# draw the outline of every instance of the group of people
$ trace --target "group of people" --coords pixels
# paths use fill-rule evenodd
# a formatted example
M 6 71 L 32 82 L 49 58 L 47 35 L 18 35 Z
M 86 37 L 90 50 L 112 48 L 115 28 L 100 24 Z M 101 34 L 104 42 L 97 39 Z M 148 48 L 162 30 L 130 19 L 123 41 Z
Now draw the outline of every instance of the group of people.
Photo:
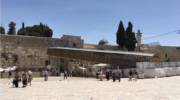
M 15 72 L 14 77 L 12 83 L 13 83 L 13 87 L 14 87 L 18 88 L 19 86 L 19 82 L 22 82 L 22 87 L 25 87 L 29 84 L 31 86 L 32 77 L 32 73 L 30 70 L 25 72 L 24 71 L 21 73 L 21 77 L 18 71 Z
M 136 81 L 138 77 L 138 74 L 136 70 L 130 70 L 129 73 L 129 81 L 133 81 L 132 80 Z
M 120 83 L 122 76 L 122 72 L 119 68 L 118 70 L 109 71 L 108 69 L 106 72 L 106 79 L 109 80 L 110 80 L 110 77 L 112 77 L 114 83 L 117 79 Z
M 66 70 L 61 73 L 59 74 L 61 75 L 58 74 L 57 76 L 62 76 L 64 77 L 64 80 L 68 78 L 69 77 L 67 76 L 72 77 L 72 73 L 68 73 Z M 49 75 L 48 70 L 45 70 L 43 71 L 44 81 L 48 81 L 48 77 Z
M 14 77 L 12 81 L 13 85 L 13 87 L 17 87 L 15 88 L 19 87 L 19 82 L 22 82 L 22 87 L 26 87 L 29 84 L 31 86 L 32 77 L 32 73 L 29 69 L 29 71 L 24 71 L 21 73 L 21 77 L 20 74 L 18 71 L 15 72 Z M 102 70 L 101 70 L 97 72 L 96 77 L 97 78 L 98 78 L 102 81 L 104 77 L 108 80 L 110 80 L 112 77 L 112 79 L 114 83 L 117 79 L 120 83 L 122 77 L 123 78 L 124 76 L 124 71 L 120 69 L 115 69 L 117 70 L 106 70 L 104 75 Z M 129 70 L 128 77 L 129 77 L 129 81 L 132 81 L 133 79 L 135 82 L 138 77 L 138 74 L 136 70 Z M 44 81 L 48 81 L 48 70 L 45 70 L 43 71 Z M 65 77 L 63 78 L 66 79 L 67 79 L 68 76 L 72 76 L 70 75 L 69 75 L 67 71 L 62 71 L 64 72 L 60 75 Z M 9 72 L 9 78 L 11 78 L 12 74 L 12 72 Z
M 98 71 L 96 74 L 96 78 L 97 78 L 101 79 L 99 80 L 102 81 L 104 77 L 108 80 L 112 79 L 114 83 L 117 79 L 120 83 L 122 77 L 123 79 L 124 76 L 124 71 L 119 69 L 115 69 L 117 70 L 106 70 L 105 72 L 105 76 L 102 71 Z M 138 74 L 136 70 L 129 70 L 128 77 L 129 77 L 129 81 L 133 81 L 132 80 L 136 81 L 138 77 Z

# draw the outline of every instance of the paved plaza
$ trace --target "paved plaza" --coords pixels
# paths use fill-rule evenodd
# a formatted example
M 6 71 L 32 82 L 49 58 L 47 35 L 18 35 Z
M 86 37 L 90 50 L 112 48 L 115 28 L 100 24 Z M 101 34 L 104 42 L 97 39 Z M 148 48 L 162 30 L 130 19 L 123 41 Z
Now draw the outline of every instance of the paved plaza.
M 49 77 L 49 81 L 45 82 L 44 83 L 43 78 L 34 78 L 32 82 L 32 86 L 29 86 L 25 88 L 13 88 L 8 84 L 9 80 L 7 79 L 0 79 L 0 100 L 179 100 L 180 98 L 180 76 L 176 76 L 174 77 L 159 78 L 151 79 L 142 79 L 135 82 L 129 82 L 127 78 L 123 79 L 120 83 L 117 80 L 115 83 L 111 81 L 113 80 L 108 81 L 104 80 L 105 81 L 100 81 L 93 78 L 68 78 L 67 80 L 63 80 L 58 77 Z

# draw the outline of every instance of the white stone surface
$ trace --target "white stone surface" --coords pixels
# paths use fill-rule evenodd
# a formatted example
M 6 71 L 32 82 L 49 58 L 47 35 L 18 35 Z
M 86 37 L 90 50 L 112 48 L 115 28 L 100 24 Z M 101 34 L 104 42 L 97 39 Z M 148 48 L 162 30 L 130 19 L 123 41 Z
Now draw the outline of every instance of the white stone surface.
M 127 78 L 122 80 L 120 83 L 116 81 L 115 83 L 111 81 L 99 81 L 93 78 L 71 78 L 67 80 L 58 81 L 61 79 L 58 77 L 51 77 L 50 76 L 49 81 L 45 82 L 44 83 L 43 78 L 34 78 L 32 84 L 32 86 L 28 86 L 27 88 L 11 88 L 8 84 L 9 80 L 7 79 L 0 79 L 0 100 L 179 100 L 180 98 L 180 76 L 177 76 L 173 77 L 160 78 L 150 79 L 143 79 L 131 82 L 129 82 Z

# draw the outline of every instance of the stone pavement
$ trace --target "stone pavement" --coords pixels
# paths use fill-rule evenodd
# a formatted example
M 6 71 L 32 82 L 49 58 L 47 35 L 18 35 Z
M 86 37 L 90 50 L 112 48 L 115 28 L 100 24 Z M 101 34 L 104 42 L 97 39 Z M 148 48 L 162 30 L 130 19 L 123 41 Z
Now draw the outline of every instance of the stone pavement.
M 152 79 L 142 79 L 135 82 L 129 82 L 128 79 L 124 79 L 119 83 L 117 80 L 115 83 L 111 81 L 113 80 L 108 81 L 104 80 L 105 81 L 100 81 L 93 78 L 70 78 L 67 80 L 62 80 L 61 79 L 61 82 L 59 77 L 49 77 L 49 81 L 45 82 L 44 83 L 43 78 L 34 78 L 32 82 L 32 86 L 29 86 L 25 88 L 13 88 L 8 84 L 9 80 L 7 79 L 0 79 L 0 100 L 180 100 L 180 76 L 177 76 L 173 77 L 160 78 Z

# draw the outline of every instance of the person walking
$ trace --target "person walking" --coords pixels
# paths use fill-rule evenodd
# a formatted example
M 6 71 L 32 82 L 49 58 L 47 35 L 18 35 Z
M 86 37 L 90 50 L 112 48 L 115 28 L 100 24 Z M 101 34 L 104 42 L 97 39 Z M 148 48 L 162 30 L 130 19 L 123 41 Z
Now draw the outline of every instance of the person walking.
M 67 75 L 68 75 L 67 71 L 64 71 L 64 79 L 67 79 Z
M 17 89 L 19 86 L 19 81 L 21 81 L 20 78 L 19 74 L 16 70 L 13 81 L 13 87 L 14 85 Z
M 12 78 L 12 72 L 10 71 L 9 70 L 8 75 L 9 80 L 8 84 L 9 86 L 12 82 L 14 80 L 10 78 Z
M 46 69 L 44 72 L 44 81 L 48 81 L 48 71 Z
M 122 78 L 124 78 L 124 70 L 123 69 L 121 70 Z
M 131 69 L 130 68 L 129 75 L 129 81 L 132 81 L 133 73 Z
M 12 72 L 10 70 L 8 73 L 8 77 L 10 80 L 12 76 Z
M 100 71 L 96 72 L 96 79 L 99 79 L 99 72 Z
M 117 74 L 118 78 L 119 82 L 120 82 L 122 77 L 122 73 L 120 69 L 119 68 L 117 73 L 118 75 Z
M 133 77 L 134 79 L 132 80 L 137 81 L 138 75 L 137 71 L 135 69 L 133 73 Z
M 112 73 L 113 82 L 117 81 L 116 80 L 116 74 L 114 70 Z
M 106 78 L 109 82 L 110 77 L 110 73 L 108 69 L 106 72 Z
M 22 75 L 22 82 L 23 86 L 21 87 L 26 87 L 27 85 L 27 72 L 23 72 Z
M 28 72 L 28 82 L 31 87 L 32 75 L 32 71 L 30 69 Z
M 72 77 L 73 71 L 74 70 L 70 70 L 69 75 L 69 77 Z
M 101 69 L 99 77 L 100 81 L 103 81 L 103 73 Z

